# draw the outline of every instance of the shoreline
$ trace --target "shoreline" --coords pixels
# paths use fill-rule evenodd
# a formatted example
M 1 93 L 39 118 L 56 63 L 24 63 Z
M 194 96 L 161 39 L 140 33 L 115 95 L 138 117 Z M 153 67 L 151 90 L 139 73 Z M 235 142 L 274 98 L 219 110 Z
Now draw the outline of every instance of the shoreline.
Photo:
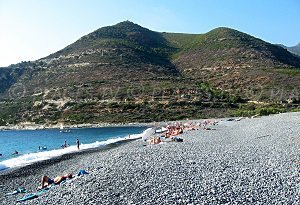
M 9 158 L 0 162 L 0 175 L 7 172 L 25 167 L 37 163 L 54 159 L 60 158 L 66 155 L 71 157 L 72 153 L 76 155 L 81 153 L 82 154 L 86 152 L 93 152 L 99 150 L 104 150 L 109 149 L 118 145 L 129 142 L 134 140 L 141 139 L 144 134 L 150 127 L 143 127 L 143 129 L 138 133 L 130 135 L 126 135 L 121 137 L 113 137 L 106 139 L 89 143 L 87 144 L 83 144 L 80 148 L 82 149 L 78 150 L 75 145 L 71 146 L 66 149 L 50 149 L 43 152 L 33 152 L 13 157 L 15 158 Z
M 1 180 L 1 176 L 9 175 L 13 175 L 20 171 L 27 170 L 33 170 L 41 166 L 43 166 L 51 164 L 51 165 L 68 159 L 91 153 L 106 151 L 114 148 L 118 146 L 122 146 L 123 144 L 128 143 L 132 141 L 138 140 L 138 138 L 136 139 L 126 139 L 109 144 L 106 145 L 102 147 L 91 148 L 83 150 L 80 150 L 76 152 L 67 153 L 60 156 L 59 156 L 41 161 L 39 161 L 23 166 L 16 167 L 12 168 L 10 168 L 0 171 L 0 178 Z
M 142 126 L 152 126 L 165 123 L 166 122 L 153 122 L 149 123 L 104 123 L 92 124 L 88 123 L 84 124 L 66 125 L 64 125 L 64 129 L 77 129 L 94 128 L 111 127 L 115 127 Z M 40 130 L 57 129 L 61 129 L 59 124 L 55 125 L 51 125 L 49 126 L 43 125 L 14 125 L 4 126 L 0 126 L 0 131 L 9 131 L 36 130 Z
M 285 204 L 300 203 L 298 186 L 300 178 L 300 167 L 296 162 L 300 161 L 299 150 L 300 142 L 299 129 L 300 113 L 281 114 L 251 119 L 247 118 L 240 121 L 234 121 L 224 120 L 210 129 L 202 129 L 184 132 L 179 138 L 184 138 L 184 142 L 166 142 L 155 145 L 145 145 L 144 141 L 140 139 L 130 141 L 114 146 L 110 149 L 101 150 L 97 149 L 86 152 L 67 155 L 57 159 L 49 160 L 32 165 L 0 175 L 0 199 L 3 204 L 16 204 L 16 200 L 25 194 L 4 197 L 4 194 L 12 191 L 19 187 L 25 187 L 29 193 L 36 192 L 36 188 L 40 183 L 40 179 L 43 174 L 52 177 L 70 172 L 74 174 L 83 169 L 91 173 L 77 178 L 47 191 L 37 198 L 26 202 L 23 204 L 205 204 Z
M 216 119 L 220 120 L 232 118 L 236 119 L 242 117 L 227 117 L 225 118 L 215 118 L 195 119 L 188 119 L 172 121 L 148 122 L 150 123 L 133 122 L 131 123 L 100 123 L 94 124 L 90 123 L 78 124 L 69 125 L 65 125 L 63 126 L 67 129 L 77 129 L 92 128 L 113 127 L 120 127 L 135 126 L 139 126 L 152 127 L 165 125 L 170 123 L 183 122 L 196 122 L 208 119 Z M 25 124 L 18 124 L 16 125 L 0 126 L 0 131 L 8 131 L 29 130 L 39 130 L 56 129 L 60 129 L 60 124 L 51 125 L 39 124 L 29 124 L 31 125 Z

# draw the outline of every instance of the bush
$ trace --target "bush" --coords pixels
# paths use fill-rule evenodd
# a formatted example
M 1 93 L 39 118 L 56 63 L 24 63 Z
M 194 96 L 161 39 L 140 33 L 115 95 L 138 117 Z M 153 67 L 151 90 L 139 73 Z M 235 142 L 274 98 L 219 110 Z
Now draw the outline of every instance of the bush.
M 236 111 L 234 115 L 236 116 L 240 116 L 249 117 L 255 115 L 266 116 L 264 115 L 276 114 L 288 111 L 285 108 L 280 105 L 269 105 L 269 107 L 256 107 L 256 105 L 254 104 L 247 104 L 245 105 L 240 106 L 240 108 Z
M 262 115 L 279 114 L 277 113 L 285 112 L 285 109 L 281 108 L 275 108 L 271 107 L 269 108 L 261 108 L 256 110 L 257 114 Z

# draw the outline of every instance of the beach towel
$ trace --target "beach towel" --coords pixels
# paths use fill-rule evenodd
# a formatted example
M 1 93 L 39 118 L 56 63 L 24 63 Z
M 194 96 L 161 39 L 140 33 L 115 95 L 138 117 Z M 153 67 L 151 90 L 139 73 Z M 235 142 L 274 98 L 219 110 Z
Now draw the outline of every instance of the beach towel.
M 17 202 L 20 202 L 30 200 L 38 197 L 39 196 L 35 193 L 30 193 L 32 194 L 27 194 L 23 197 L 17 200 Z
M 90 174 L 84 170 L 80 170 L 78 174 L 76 175 L 79 176 L 87 174 Z
M 42 189 L 35 193 L 32 193 L 24 195 L 23 197 L 17 200 L 17 202 L 21 202 L 34 199 L 39 197 L 42 194 L 56 186 L 58 185 L 53 184 L 51 184 L 51 185 Z M 86 174 L 90 174 L 84 170 L 80 170 L 77 176 L 85 175 Z M 63 180 L 59 185 L 64 185 L 62 184 L 67 183 L 67 181 L 67 180 Z M 74 179 L 68 180 L 68 181 L 69 182 L 76 179 L 76 177 L 72 178 Z M 25 193 L 27 192 L 22 192 Z
M 42 189 L 35 193 L 32 193 L 24 195 L 23 197 L 18 199 L 17 202 L 20 202 L 29 200 L 37 198 L 42 194 L 46 192 L 48 190 L 56 186 L 54 184 L 49 187 L 45 187 L 44 189 Z
M 10 193 L 5 194 L 6 196 L 19 194 L 20 193 L 25 193 L 28 191 L 23 187 L 21 187 L 19 188 L 14 191 Z

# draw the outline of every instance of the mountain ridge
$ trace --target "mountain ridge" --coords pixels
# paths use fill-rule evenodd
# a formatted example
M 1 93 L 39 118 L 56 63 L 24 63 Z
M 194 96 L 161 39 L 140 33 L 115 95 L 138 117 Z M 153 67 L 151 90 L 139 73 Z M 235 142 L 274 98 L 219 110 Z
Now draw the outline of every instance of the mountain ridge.
M 291 88 L 299 87 L 298 69 L 300 65 L 300 58 L 284 49 L 242 32 L 233 29 L 222 27 L 214 29 L 204 34 L 193 34 L 158 32 L 150 30 L 132 22 L 126 21 L 112 26 L 102 27 L 82 37 L 73 43 L 58 51 L 38 60 L 30 62 L 24 62 L 0 69 L 0 92 L 4 103 L 0 104 L 3 110 L 2 119 L 10 119 L 10 110 L 16 105 L 11 103 L 13 98 L 17 103 L 14 121 L 26 120 L 40 122 L 51 122 L 59 120 L 72 122 L 99 121 L 108 121 L 106 116 L 110 116 L 112 122 L 127 118 L 122 121 L 140 121 L 144 115 L 149 115 L 149 120 L 163 120 L 176 115 L 176 119 L 188 117 L 202 117 L 207 115 L 222 116 L 229 111 L 238 107 L 238 103 L 247 100 L 262 100 L 267 101 L 288 100 Z M 282 87 L 286 90 L 279 96 L 270 95 L 271 89 Z M 285 85 L 286 80 L 290 80 L 290 85 Z
M 300 43 L 297 44 L 297 45 L 289 47 L 282 44 L 276 44 L 279 45 L 281 47 L 285 48 L 286 49 L 292 53 L 296 54 L 296 55 L 300 56 Z

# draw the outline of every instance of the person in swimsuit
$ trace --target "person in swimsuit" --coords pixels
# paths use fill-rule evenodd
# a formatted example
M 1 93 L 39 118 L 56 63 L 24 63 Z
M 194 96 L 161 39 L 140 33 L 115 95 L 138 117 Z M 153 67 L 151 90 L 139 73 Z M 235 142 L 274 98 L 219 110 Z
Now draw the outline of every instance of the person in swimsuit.
M 77 148 L 79 150 L 81 148 L 79 147 L 80 145 L 79 139 L 76 140 Z
M 49 177 L 44 175 L 43 177 L 42 175 L 41 182 L 41 186 L 38 187 L 37 190 L 40 190 L 45 188 L 52 184 L 58 185 L 59 184 L 63 181 L 67 180 L 65 179 L 70 179 L 72 178 L 72 174 L 70 173 L 66 174 L 68 175 L 58 176 L 56 176 L 58 177 L 54 178 L 54 180 L 50 178 Z
M 18 155 L 19 153 L 16 149 L 15 152 L 11 155 Z

